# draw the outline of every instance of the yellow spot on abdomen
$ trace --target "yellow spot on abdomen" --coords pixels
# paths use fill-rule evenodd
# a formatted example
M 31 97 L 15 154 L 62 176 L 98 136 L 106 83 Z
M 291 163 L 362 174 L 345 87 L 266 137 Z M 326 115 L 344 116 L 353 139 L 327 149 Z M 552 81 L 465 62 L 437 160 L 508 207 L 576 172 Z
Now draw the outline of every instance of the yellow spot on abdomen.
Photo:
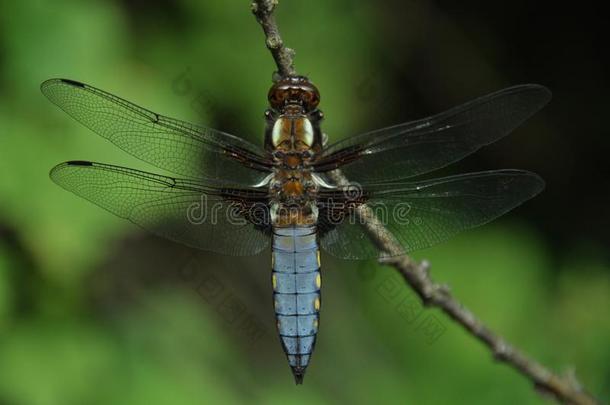
M 319 272 L 316 276 L 315 283 L 317 288 L 320 289 L 321 285 L 321 276 Z
M 319 269 L 321 266 L 320 251 L 321 250 L 317 250 L 317 265 Z
M 317 311 L 321 310 L 320 309 L 320 301 L 319 297 L 316 297 L 314 303 L 314 309 Z
M 319 323 L 318 319 L 314 319 L 313 323 L 313 327 L 316 331 L 318 328 Z
M 277 279 L 275 274 L 272 274 L 272 286 L 274 291 L 276 290 L 277 286 Z

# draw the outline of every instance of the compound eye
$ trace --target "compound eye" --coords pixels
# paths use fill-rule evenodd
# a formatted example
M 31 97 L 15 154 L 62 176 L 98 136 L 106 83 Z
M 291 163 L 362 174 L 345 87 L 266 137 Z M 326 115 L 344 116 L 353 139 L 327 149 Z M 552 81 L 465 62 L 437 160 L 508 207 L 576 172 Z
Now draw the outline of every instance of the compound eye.
M 312 94 L 313 93 L 305 91 L 307 92 L 303 92 L 302 97 L 304 102 L 308 105 L 310 105 L 312 101 Z
M 304 98 L 305 101 L 307 105 L 308 110 L 312 110 L 316 108 L 319 104 L 320 101 L 318 93 L 316 91 L 312 90 L 312 91 L 307 92 L 305 97 Z
M 286 100 L 288 95 L 286 91 L 282 89 L 276 89 L 270 94 L 269 99 L 270 104 L 275 108 L 278 108 L 284 105 L 285 100 Z

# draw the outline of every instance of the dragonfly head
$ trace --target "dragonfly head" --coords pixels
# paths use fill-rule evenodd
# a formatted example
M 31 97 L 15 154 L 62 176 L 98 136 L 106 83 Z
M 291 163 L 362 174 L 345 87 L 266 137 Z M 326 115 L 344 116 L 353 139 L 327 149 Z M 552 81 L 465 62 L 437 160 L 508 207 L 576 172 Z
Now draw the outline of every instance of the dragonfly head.
M 289 76 L 275 83 L 271 88 L 268 94 L 268 98 L 271 108 L 281 114 L 285 113 L 286 109 L 291 109 L 299 108 L 304 114 L 308 114 L 316 110 L 320 100 L 320 95 L 316 86 L 312 84 L 306 76 Z

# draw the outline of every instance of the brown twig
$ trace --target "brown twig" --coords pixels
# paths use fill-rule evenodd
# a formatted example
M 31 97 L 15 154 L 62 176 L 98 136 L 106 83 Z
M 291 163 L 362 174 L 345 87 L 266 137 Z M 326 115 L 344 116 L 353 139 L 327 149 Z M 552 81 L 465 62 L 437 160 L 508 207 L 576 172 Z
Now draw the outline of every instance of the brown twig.
M 372 210 L 364 204 L 357 209 L 357 214 L 368 235 L 384 255 L 380 262 L 392 266 L 399 271 L 405 280 L 415 291 L 425 305 L 439 308 L 468 332 L 489 348 L 496 360 L 507 364 L 532 381 L 536 389 L 563 404 L 593 405 L 600 403 L 582 388 L 573 374 L 559 375 L 554 373 L 510 344 L 503 338 L 486 327 L 473 313 L 454 298 L 447 286 L 434 283 L 429 274 L 430 265 L 427 261 L 417 262 L 410 258 L 396 239 L 379 220 Z M 253 10 L 267 37 L 267 45 L 274 57 L 281 76 L 295 74 L 293 63 L 294 52 L 284 47 L 272 13 L 277 4 L 277 0 L 254 0 Z M 349 181 L 337 170 L 329 174 L 331 178 L 338 186 L 349 186 Z
M 278 73 L 280 77 L 295 75 L 295 70 L 293 65 L 293 61 L 295 52 L 292 49 L 285 47 L 279 32 L 273 13 L 278 3 L 278 0 L 254 0 L 252 3 L 252 11 L 264 31 L 266 39 L 266 46 L 271 52 L 278 68 Z

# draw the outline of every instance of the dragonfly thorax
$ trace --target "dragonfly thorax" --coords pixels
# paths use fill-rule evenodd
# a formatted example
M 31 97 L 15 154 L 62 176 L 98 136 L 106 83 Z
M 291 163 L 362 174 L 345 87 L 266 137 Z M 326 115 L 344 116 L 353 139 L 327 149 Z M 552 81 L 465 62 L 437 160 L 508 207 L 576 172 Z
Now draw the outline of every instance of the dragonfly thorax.
M 316 198 L 319 186 L 312 174 L 312 170 L 308 165 L 312 155 L 311 153 L 293 151 L 286 153 L 277 150 L 274 154 L 275 167 L 272 179 L 269 184 L 269 189 L 272 207 L 271 211 L 272 223 L 276 226 L 315 224 L 317 221 Z

